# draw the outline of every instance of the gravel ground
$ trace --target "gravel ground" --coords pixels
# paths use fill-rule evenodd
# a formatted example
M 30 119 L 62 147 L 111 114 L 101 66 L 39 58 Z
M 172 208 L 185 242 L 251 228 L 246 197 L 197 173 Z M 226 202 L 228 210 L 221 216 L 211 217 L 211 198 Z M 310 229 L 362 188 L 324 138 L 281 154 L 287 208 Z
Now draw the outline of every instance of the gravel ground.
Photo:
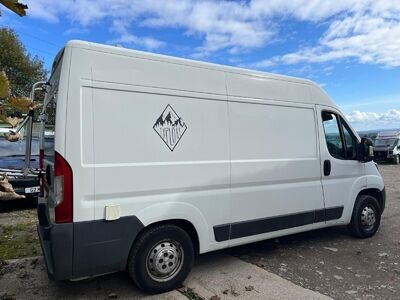
M 351 236 L 345 228 L 331 228 L 289 236 L 274 240 L 270 240 L 235 248 L 227 251 L 244 260 L 252 263 L 306 288 L 328 295 L 336 299 L 400 299 L 400 166 L 390 165 L 380 165 L 379 169 L 385 180 L 387 198 L 386 209 L 383 214 L 380 229 L 374 237 L 367 239 L 357 239 Z
M 186 298 L 176 291 L 152 297 L 144 294 L 136 289 L 128 275 L 124 272 L 108 275 L 76 282 L 56 282 L 48 279 L 44 262 L 42 257 L 35 257 L 8 261 L 0 263 L 0 300 L 6 300 L 55 299 L 140 299 L 147 298 L 151 300 L 156 299 L 172 299 L 180 300 Z

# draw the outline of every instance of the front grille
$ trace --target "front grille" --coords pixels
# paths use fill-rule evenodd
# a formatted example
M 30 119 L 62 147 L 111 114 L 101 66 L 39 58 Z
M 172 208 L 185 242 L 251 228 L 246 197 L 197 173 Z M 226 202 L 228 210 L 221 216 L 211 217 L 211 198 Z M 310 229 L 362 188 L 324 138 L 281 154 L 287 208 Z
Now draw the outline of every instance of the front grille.
M 374 151 L 374 156 L 378 158 L 386 158 L 388 154 L 387 153 L 386 151 Z

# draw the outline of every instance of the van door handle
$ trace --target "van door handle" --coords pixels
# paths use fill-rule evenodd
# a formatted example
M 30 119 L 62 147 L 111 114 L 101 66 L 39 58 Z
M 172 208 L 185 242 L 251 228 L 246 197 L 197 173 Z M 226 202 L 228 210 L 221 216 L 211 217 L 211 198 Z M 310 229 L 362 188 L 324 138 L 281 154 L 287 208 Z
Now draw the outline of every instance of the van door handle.
M 331 164 L 330 160 L 325 160 L 324 163 L 324 174 L 325 176 L 329 176 L 331 172 Z

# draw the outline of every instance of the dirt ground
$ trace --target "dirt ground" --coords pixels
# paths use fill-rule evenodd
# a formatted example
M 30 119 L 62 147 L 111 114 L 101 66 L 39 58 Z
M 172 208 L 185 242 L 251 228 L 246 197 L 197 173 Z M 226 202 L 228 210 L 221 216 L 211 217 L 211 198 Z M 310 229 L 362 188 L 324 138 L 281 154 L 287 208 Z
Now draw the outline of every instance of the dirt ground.
M 330 228 L 257 243 L 223 251 L 278 275 L 300 286 L 329 296 L 335 299 L 400 299 L 400 166 L 388 165 L 380 165 L 380 170 L 385 180 L 387 195 L 386 209 L 382 217 L 381 228 L 375 236 L 365 240 L 353 238 L 345 228 Z M 0 214 L 0 249 L 6 250 L 0 258 L 0 299 L 53 299 L 88 298 L 92 299 L 139 298 L 144 297 L 132 284 L 126 273 L 120 273 L 79 282 L 67 282 L 57 283 L 48 280 L 43 261 L 41 257 L 4 261 L 4 257 L 8 258 L 36 256 L 38 243 L 35 234 L 35 226 L 36 218 L 35 211 L 28 206 L 21 210 L 13 210 Z M 167 296 L 162 299 L 179 299 L 174 296 Z M 12 241 L 19 241 L 15 245 Z
M 345 228 L 331 228 L 304 233 L 244 246 L 229 250 L 230 253 L 304 287 L 324 294 L 336 299 L 400 299 L 400 166 L 390 165 L 380 165 L 379 169 L 385 180 L 387 198 L 386 208 L 382 217 L 380 229 L 374 237 L 367 239 L 358 239 L 351 236 Z

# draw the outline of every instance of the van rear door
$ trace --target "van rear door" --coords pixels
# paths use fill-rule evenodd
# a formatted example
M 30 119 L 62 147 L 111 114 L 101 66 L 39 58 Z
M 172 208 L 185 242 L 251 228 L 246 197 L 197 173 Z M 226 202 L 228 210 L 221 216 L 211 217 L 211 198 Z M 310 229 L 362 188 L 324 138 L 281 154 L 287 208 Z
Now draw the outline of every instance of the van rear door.
M 55 147 L 55 139 L 56 137 L 55 132 L 57 103 L 59 84 L 61 73 L 63 54 L 64 51 L 62 49 L 55 59 L 52 69 L 52 73 L 48 82 L 45 99 L 45 106 L 42 112 L 42 118 L 43 122 L 40 145 L 40 165 L 44 171 L 44 175 L 42 183 L 42 187 L 44 190 L 45 202 L 48 204 L 50 220 L 54 222 L 54 196 L 54 171 Z

